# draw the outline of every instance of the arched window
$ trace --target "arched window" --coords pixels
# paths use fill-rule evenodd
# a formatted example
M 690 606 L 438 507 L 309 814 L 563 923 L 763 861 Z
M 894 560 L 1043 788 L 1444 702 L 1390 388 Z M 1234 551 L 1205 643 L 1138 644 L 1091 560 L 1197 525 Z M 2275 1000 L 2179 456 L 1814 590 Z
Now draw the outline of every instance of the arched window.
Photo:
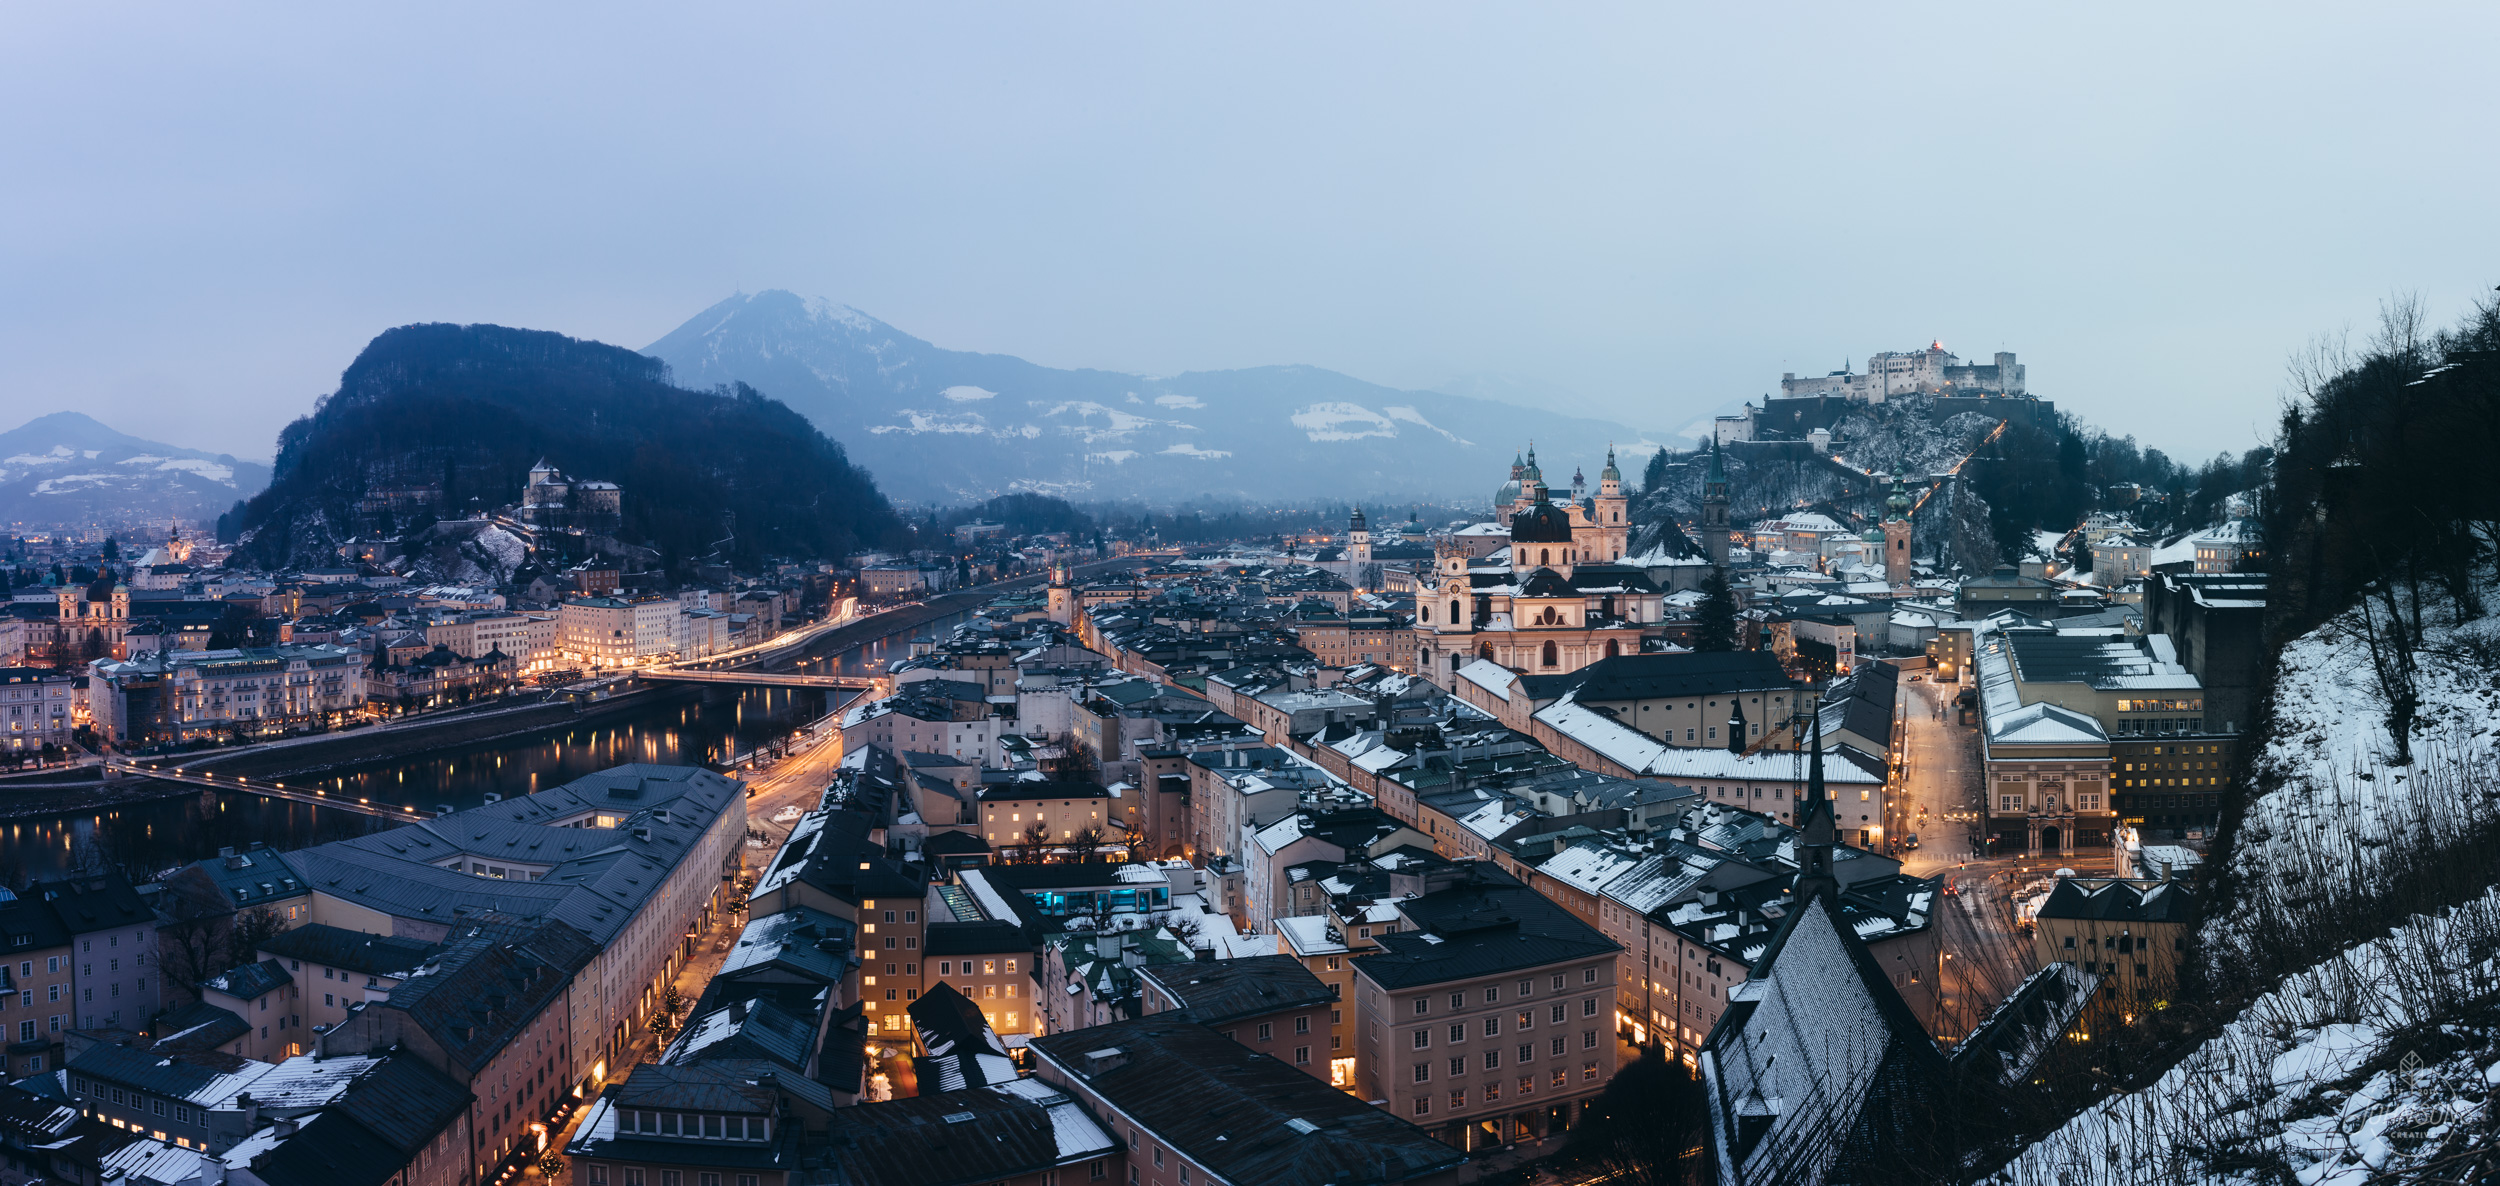
M 1421 607 L 1421 619 L 1423 623 L 1429 624 L 1431 620 L 1430 613 L 1430 608 L 1428 604 Z
M 1609 659 L 1620 656 L 1621 652 L 1618 640 L 1609 639 L 1605 645 L 1604 656 Z
M 1453 597 L 1449 602 L 1448 609 L 1448 622 L 1454 625 L 1460 621 L 1460 601 Z
M 1493 651 L 1489 642 L 1479 643 L 1477 653 L 1479 658 L 1490 660 L 1493 658 Z
M 1540 549 L 1539 560 L 1539 564 L 1550 564 L 1550 549 Z
M 1542 654 L 1542 664 L 1546 667 L 1555 667 L 1559 665 L 1557 644 L 1551 641 L 1543 643 Z

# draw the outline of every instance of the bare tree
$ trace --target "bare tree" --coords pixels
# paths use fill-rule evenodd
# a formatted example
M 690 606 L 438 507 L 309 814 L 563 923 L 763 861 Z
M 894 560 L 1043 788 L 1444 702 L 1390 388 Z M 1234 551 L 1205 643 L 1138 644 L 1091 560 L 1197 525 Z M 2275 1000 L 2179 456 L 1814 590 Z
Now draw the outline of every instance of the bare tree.
M 1046 825 L 1038 821 L 1027 826 L 1019 836 L 1020 860 L 1026 863 L 1042 863 L 1048 860 L 1048 854 L 1050 833 Z
M 1079 862 L 1092 860 L 1105 846 L 1104 830 L 1097 826 L 1090 826 L 1072 833 L 1064 840 L 1063 845 L 1069 860 Z

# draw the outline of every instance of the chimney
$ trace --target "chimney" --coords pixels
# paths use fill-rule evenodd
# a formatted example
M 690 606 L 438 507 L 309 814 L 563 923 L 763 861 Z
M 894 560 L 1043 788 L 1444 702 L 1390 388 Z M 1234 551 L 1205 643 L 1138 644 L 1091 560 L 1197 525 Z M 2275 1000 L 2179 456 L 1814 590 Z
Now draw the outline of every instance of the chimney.
M 247 1134 L 258 1130 L 259 1105 L 249 1091 L 239 1092 L 235 1099 L 236 1106 L 244 1115 L 244 1129 Z

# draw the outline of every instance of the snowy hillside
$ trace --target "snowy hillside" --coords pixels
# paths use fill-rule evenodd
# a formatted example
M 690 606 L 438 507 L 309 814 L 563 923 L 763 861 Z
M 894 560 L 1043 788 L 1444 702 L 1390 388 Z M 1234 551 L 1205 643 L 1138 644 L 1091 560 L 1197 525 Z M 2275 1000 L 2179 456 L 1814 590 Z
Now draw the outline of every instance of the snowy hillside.
M 2154 1182 L 2219 1186 L 2294 1181 L 2310 1186 L 2363 1186 L 2367 1183 L 2435 1180 L 2427 1172 L 2492 1147 L 2496 1127 L 2491 1093 L 2500 1081 L 2500 1036 L 2490 1013 L 2500 931 L 2500 891 L 2449 912 L 2410 920 L 2382 939 L 2356 946 L 2288 979 L 2143 1092 L 2119 1095 L 2086 1112 L 2017 1158 L 1993 1180 L 2013 1186 L 2127 1186 Z
M 1263 499 L 1448 497 L 1488 503 L 1515 454 L 1533 439 L 1558 485 L 1576 464 L 1593 480 L 1609 443 L 1641 458 L 1656 448 L 1632 428 L 1480 399 L 1386 388 L 1315 367 L 1281 366 L 1158 377 L 1044 367 L 1010 356 L 948 350 L 917 339 L 845 305 L 774 291 L 731 297 L 697 316 L 644 350 L 669 364 L 675 383 L 698 388 L 741 381 L 798 409 L 872 471 L 882 488 L 902 498 L 962 501 L 1022 490 L 1079 498 L 1171 500 L 1210 495 Z
M 38 418 L 0 435 L 0 520 L 25 523 L 161 521 L 173 517 L 194 520 L 212 518 L 264 487 L 270 478 L 268 466 L 127 436 L 77 412 L 60 412 Z
M 2500 729 L 2500 690 L 2493 685 L 2500 617 L 2459 612 L 2446 600 L 2426 597 L 2414 678 L 2423 713 L 2411 734 L 2411 762 L 2396 764 L 2369 613 L 2357 607 L 2289 643 L 2279 659 L 2274 717 L 2254 770 L 2261 795 L 2251 803 L 2224 870 L 2231 906 L 2212 912 L 2200 939 L 2218 991 L 2256 993 L 2253 1004 L 2146 1090 L 2104 1101 L 2019 1157 L 2000 1177 L 2006 1183 L 2362 1183 L 2443 1179 L 2495 1142 L 2494 1087 L 2500 1084 L 2500 892 L 2491 888 L 2500 860 L 2500 785 L 2491 760 Z M 2386 656 L 2383 615 L 2375 632 Z

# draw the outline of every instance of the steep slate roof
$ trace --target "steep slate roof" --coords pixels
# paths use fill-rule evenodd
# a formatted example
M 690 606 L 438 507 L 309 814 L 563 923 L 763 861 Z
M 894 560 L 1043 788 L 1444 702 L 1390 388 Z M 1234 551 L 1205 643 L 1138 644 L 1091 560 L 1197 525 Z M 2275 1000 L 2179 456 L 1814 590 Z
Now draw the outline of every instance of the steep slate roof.
M 1494 866 L 1478 863 L 1471 867 L 1469 882 L 1396 902 L 1397 910 L 1418 929 L 1379 936 L 1381 951 L 1353 958 L 1354 969 L 1381 986 L 1393 990 L 1614 953 L 1621 947 L 1573 914 Z
M 1297 957 L 1278 954 L 1217 961 L 1198 961 L 1140 968 L 1141 975 L 1194 1019 L 1210 1026 L 1290 1009 L 1326 1005 L 1333 999 L 1328 988 Z
M 1258 1054 L 1202 1025 L 1167 1013 L 1032 1039 L 1032 1048 L 1064 1078 L 1081 1082 L 1126 1117 L 1227 1181 L 1275 1186 L 1400 1182 L 1452 1169 L 1464 1156 L 1410 1124 L 1269 1056 Z M 1089 1070 L 1088 1052 L 1114 1051 L 1105 1069 Z
M 274 934 L 259 944 L 259 949 L 272 955 L 369 975 L 404 976 L 441 951 L 443 946 L 412 939 L 354 931 L 326 924 L 308 924 Z
M 932 923 L 924 930 L 923 957 L 1031 952 L 1037 946 L 1017 923 L 1001 920 Z
M 2092 879 L 2060 878 L 2037 913 L 2039 918 L 2164 923 L 2189 923 L 2195 921 L 2195 905 L 2186 882 L 2165 881 L 2148 884 Z
M 855 925 L 838 917 L 805 907 L 794 908 L 750 919 L 713 979 L 786 979 L 828 984 L 841 981 L 850 963 Z
M 440 1045 L 447 1057 L 473 1071 L 482 1067 L 545 1008 L 561 997 L 573 974 L 584 968 L 600 948 L 591 939 L 561 922 L 530 924 L 492 920 L 455 934 L 444 953 L 394 989 L 388 998 L 365 1007 L 402 1011 Z
M 818 1011 L 797 1014 L 777 1006 L 769 996 L 742 1000 L 733 992 L 726 1003 L 690 1018 L 682 1035 L 671 1045 L 661 1061 L 671 1065 L 720 1059 L 767 1060 L 780 1064 L 796 1074 L 806 1074 L 811 1064 Z
M 37 882 L 32 892 L 54 907 L 66 929 L 74 936 L 123 927 L 154 926 L 155 916 L 127 879 L 117 874 L 79 874 Z
M 1579 702 L 1606 702 L 1722 694 L 1738 690 L 1787 689 L 1792 686 L 1776 656 L 1766 651 L 1627 654 L 1601 660 L 1578 672 Z
M 162 1035 L 152 1048 L 164 1051 L 215 1050 L 250 1033 L 254 1027 L 229 1010 L 202 1002 L 195 1002 L 159 1018 L 157 1029 Z
M 827 1140 L 849 1186 L 948 1186 L 1010 1179 L 1111 1154 L 1117 1143 L 1067 1095 L 1034 1079 L 1009 1083 L 932 1094 L 836 1110 L 828 1127 Z
M 272 959 L 237 967 L 202 981 L 200 986 L 235 997 L 250 1000 L 292 983 L 292 978 L 278 960 Z
M 1824 1180 L 1835 1174 L 1852 1181 L 1863 1167 L 1888 1161 L 1907 1140 L 1910 1112 L 1947 1061 L 1847 919 L 1831 865 L 1835 823 L 1818 752 L 1809 773 L 1808 806 L 1799 835 L 1800 868 L 1793 905 L 1741 983 L 1727 992 L 1727 1006 L 1705 1040 L 1700 1064 L 1711 1125 L 1711 1150 L 1718 1179 L 1732 1185 Z

